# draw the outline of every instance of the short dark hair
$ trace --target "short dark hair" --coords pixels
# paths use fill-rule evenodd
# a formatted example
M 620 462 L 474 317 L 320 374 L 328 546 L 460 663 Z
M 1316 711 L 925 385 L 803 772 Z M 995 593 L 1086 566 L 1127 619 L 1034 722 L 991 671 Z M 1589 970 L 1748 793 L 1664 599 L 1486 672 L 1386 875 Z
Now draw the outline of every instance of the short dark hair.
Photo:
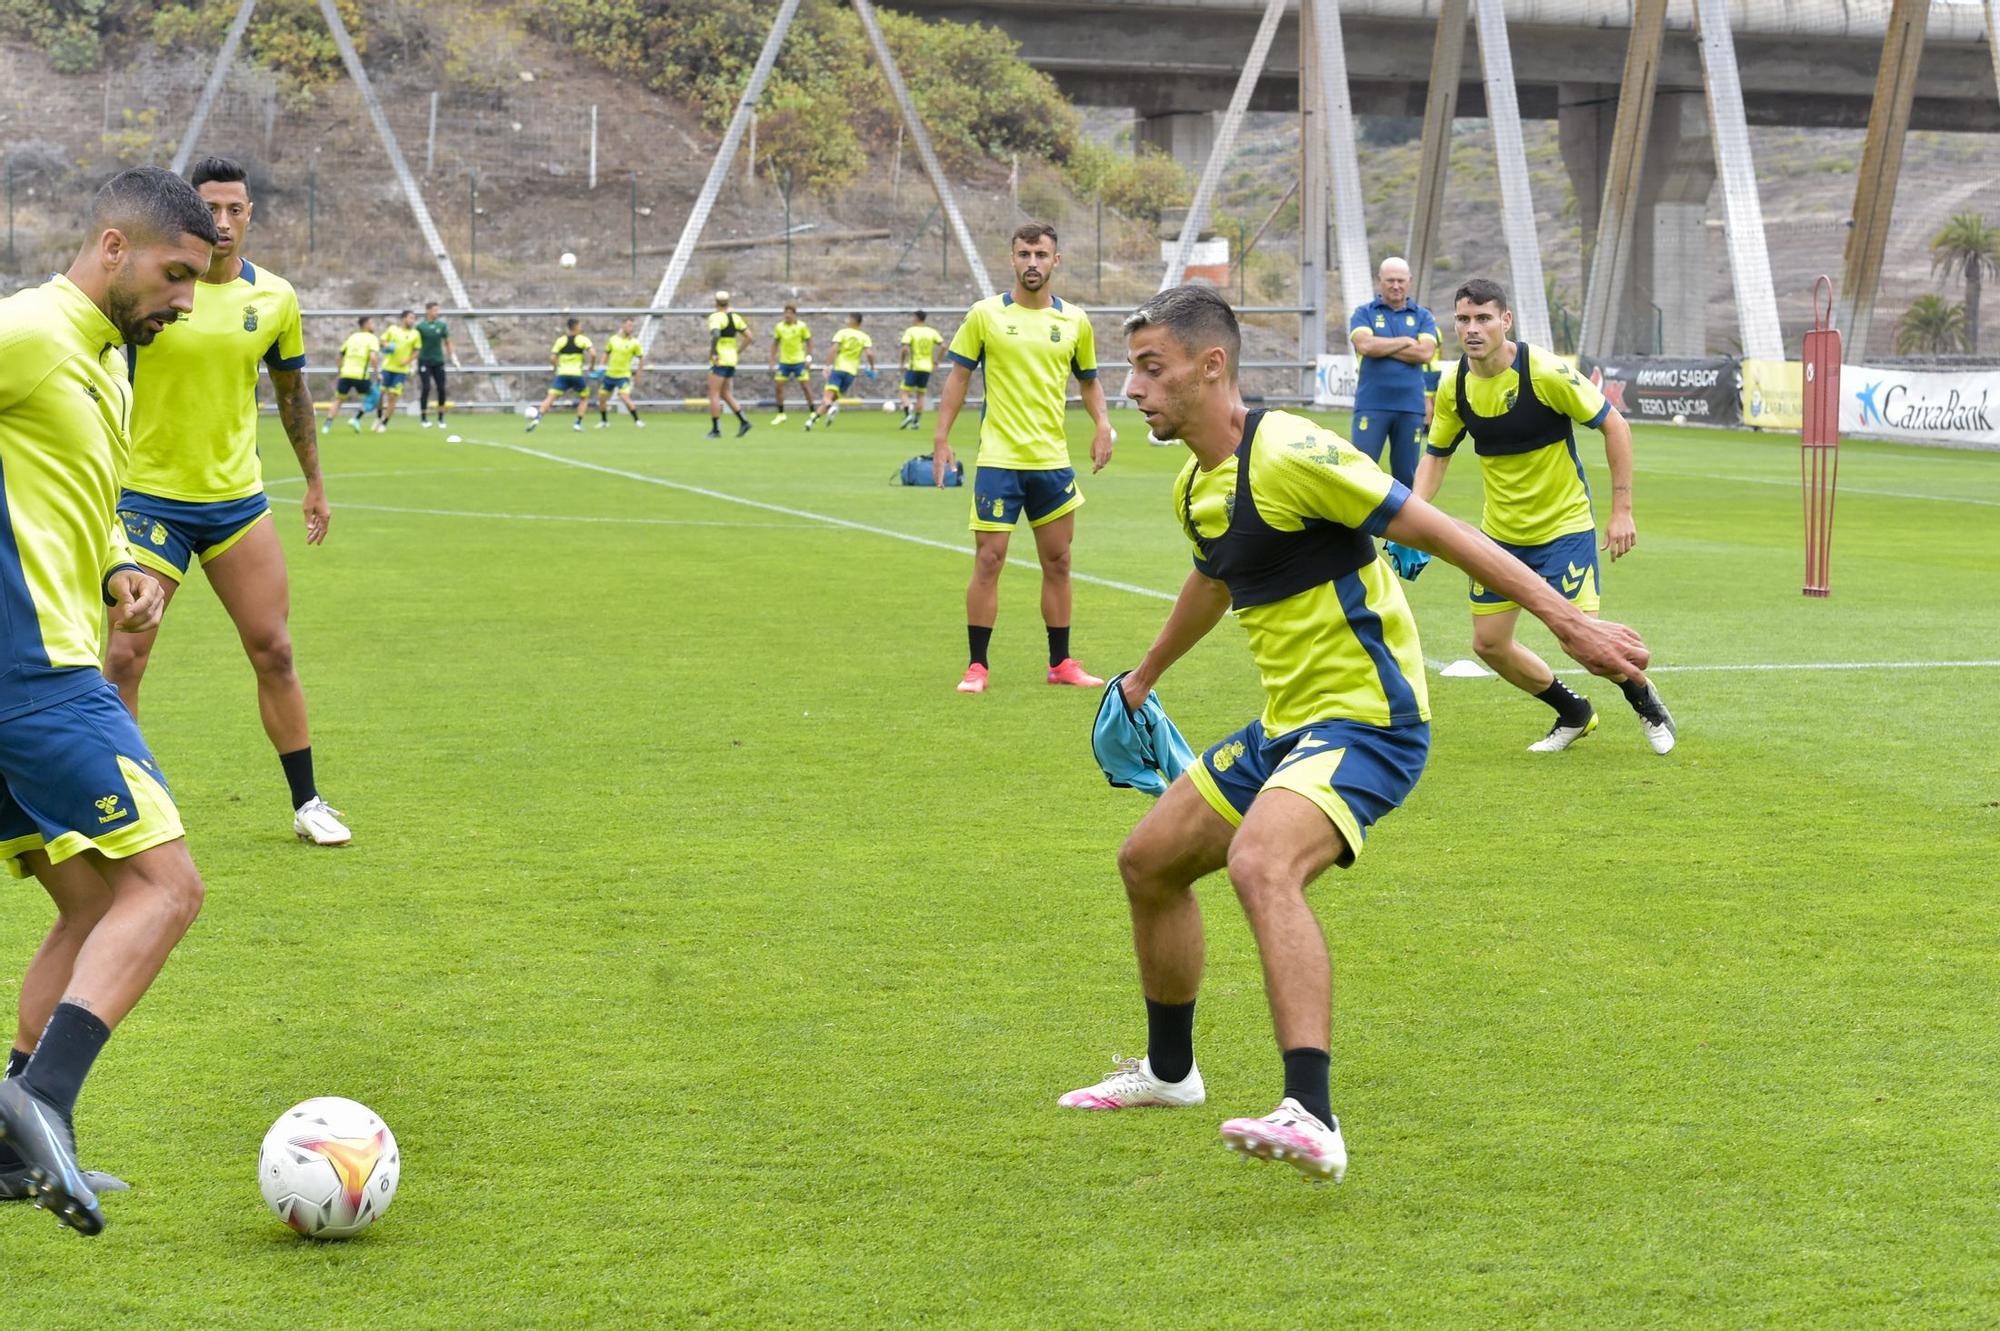
M 364 314 L 357 317 L 357 327 L 363 327 L 368 323 L 373 320 L 375 316 L 371 314 Z
M 796 313 L 798 306 L 793 302 L 788 302 L 782 307 L 784 311 L 788 311 Z
M 1510 309 L 1505 291 L 1498 282 L 1485 278 L 1474 278 L 1461 285 L 1454 294 L 1453 303 L 1469 300 L 1476 305 L 1495 304 L 1504 312 Z
M 218 156 L 208 156 L 195 163 L 188 178 L 191 186 L 197 189 L 204 184 L 213 182 L 228 183 L 244 183 L 248 193 L 247 173 L 241 165 L 232 159 Z
M 922 322 L 926 320 L 927 316 L 926 311 L 919 309 L 914 311 L 914 319 L 918 322 Z
M 1012 235 L 1011 241 L 1032 243 L 1045 235 L 1053 245 L 1060 245 L 1055 228 L 1045 222 L 1031 221 L 1021 225 Z
M 440 302 L 434 300 L 427 301 L 425 306 L 426 310 L 440 308 Z
M 581 318 L 571 317 L 565 320 L 565 327 L 572 330 L 581 326 Z
M 106 181 L 93 198 L 90 210 L 90 223 L 95 235 L 113 227 L 135 238 L 176 240 L 183 234 L 192 234 L 212 247 L 219 239 L 208 207 L 190 184 L 167 170 L 152 165 L 124 169 Z
M 414 309 L 405 308 L 400 313 L 398 317 L 400 318 L 409 316 L 415 313 Z
M 854 312 L 850 316 L 854 323 L 858 325 L 863 322 L 863 315 L 858 312 Z
M 1142 327 L 1155 326 L 1164 328 L 1187 350 L 1198 353 L 1212 346 L 1221 346 L 1226 354 L 1231 375 L 1235 374 L 1241 346 L 1240 326 L 1228 301 L 1212 288 L 1196 284 L 1186 284 L 1162 291 L 1145 302 L 1124 319 L 1123 327 L 1128 336 Z

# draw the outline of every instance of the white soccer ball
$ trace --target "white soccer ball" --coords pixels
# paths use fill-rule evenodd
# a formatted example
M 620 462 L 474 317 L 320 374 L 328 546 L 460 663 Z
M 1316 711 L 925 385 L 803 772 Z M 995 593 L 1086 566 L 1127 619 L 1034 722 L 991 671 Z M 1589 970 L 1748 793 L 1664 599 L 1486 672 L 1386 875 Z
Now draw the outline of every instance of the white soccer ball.
M 577 263 L 577 256 L 571 252 L 565 252 L 560 255 L 559 262 L 560 266 L 566 269 L 573 269 Z
M 895 401 L 885 400 L 882 405 L 883 412 L 892 412 L 898 409 L 898 405 Z
M 258 1180 L 264 1199 L 279 1218 L 305 1237 L 331 1239 L 351 1237 L 370 1227 L 386 1210 L 395 1196 L 400 1174 L 400 1154 L 393 1134 L 379 1116 L 355 1101 L 339 1097 L 321 1097 L 305 1101 L 280 1116 L 267 1133 L 258 1156 Z
M 1684 426 L 1687 422 L 1687 417 L 1681 413 L 1676 413 L 1672 418 L 1672 424 L 1676 426 Z

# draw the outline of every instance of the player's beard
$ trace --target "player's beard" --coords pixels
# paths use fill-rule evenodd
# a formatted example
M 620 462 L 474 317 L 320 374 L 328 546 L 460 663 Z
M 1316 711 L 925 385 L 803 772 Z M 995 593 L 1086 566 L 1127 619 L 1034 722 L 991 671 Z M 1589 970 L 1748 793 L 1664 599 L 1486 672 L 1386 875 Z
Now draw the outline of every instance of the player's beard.
M 171 308 L 154 311 L 141 310 L 141 299 L 125 284 L 114 278 L 107 290 L 108 316 L 128 344 L 136 346 L 150 345 L 159 331 L 150 326 L 150 321 L 158 320 L 163 327 L 176 321 L 179 313 Z
M 1048 279 L 1047 274 L 1033 271 L 1019 275 L 1019 280 L 1024 289 L 1033 292 L 1039 291 L 1046 283 Z

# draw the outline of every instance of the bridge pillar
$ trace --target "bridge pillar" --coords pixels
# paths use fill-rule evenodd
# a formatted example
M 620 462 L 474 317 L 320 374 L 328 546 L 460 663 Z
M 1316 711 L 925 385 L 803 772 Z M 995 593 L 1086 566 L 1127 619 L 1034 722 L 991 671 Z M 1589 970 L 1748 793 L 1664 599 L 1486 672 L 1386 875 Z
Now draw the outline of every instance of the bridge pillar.
M 1213 150 L 1217 134 L 1215 113 L 1202 111 L 1144 115 L 1139 120 L 1136 133 L 1137 145 L 1149 147 L 1172 157 L 1192 174 L 1199 176 Z
M 1629 354 L 1702 355 L 1706 350 L 1709 297 L 1706 255 L 1708 199 L 1716 176 L 1703 96 L 1698 92 L 1657 93 L 1646 141 L 1636 197 L 1629 202 L 1633 216 L 1631 250 L 1621 299 L 1617 302 L 1612 350 Z M 1589 272 L 1609 165 L 1618 103 L 1615 85 L 1565 84 L 1559 94 L 1559 143 L 1575 190 L 1586 251 L 1583 267 Z

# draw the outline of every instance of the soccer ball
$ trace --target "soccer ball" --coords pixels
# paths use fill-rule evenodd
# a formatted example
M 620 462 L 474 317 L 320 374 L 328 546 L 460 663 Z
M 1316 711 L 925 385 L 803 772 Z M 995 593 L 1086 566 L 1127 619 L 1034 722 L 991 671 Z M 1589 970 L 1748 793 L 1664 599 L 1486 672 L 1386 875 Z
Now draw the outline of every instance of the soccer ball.
M 560 266 L 566 269 L 573 269 L 577 263 L 577 256 L 571 252 L 564 252 L 559 259 Z
M 890 400 L 885 400 L 882 405 L 883 412 L 893 412 L 898 409 L 898 403 Z
M 1672 424 L 1678 427 L 1685 426 L 1687 422 L 1687 418 L 1685 414 L 1677 413 L 1672 418 Z
M 275 1214 L 302 1235 L 322 1239 L 348 1238 L 366 1229 L 386 1211 L 396 1192 L 400 1174 L 400 1155 L 395 1138 L 385 1123 L 367 1107 L 339 1096 L 307 1099 L 281 1116 L 267 1133 L 259 1153 L 258 1180 L 264 1198 Z

